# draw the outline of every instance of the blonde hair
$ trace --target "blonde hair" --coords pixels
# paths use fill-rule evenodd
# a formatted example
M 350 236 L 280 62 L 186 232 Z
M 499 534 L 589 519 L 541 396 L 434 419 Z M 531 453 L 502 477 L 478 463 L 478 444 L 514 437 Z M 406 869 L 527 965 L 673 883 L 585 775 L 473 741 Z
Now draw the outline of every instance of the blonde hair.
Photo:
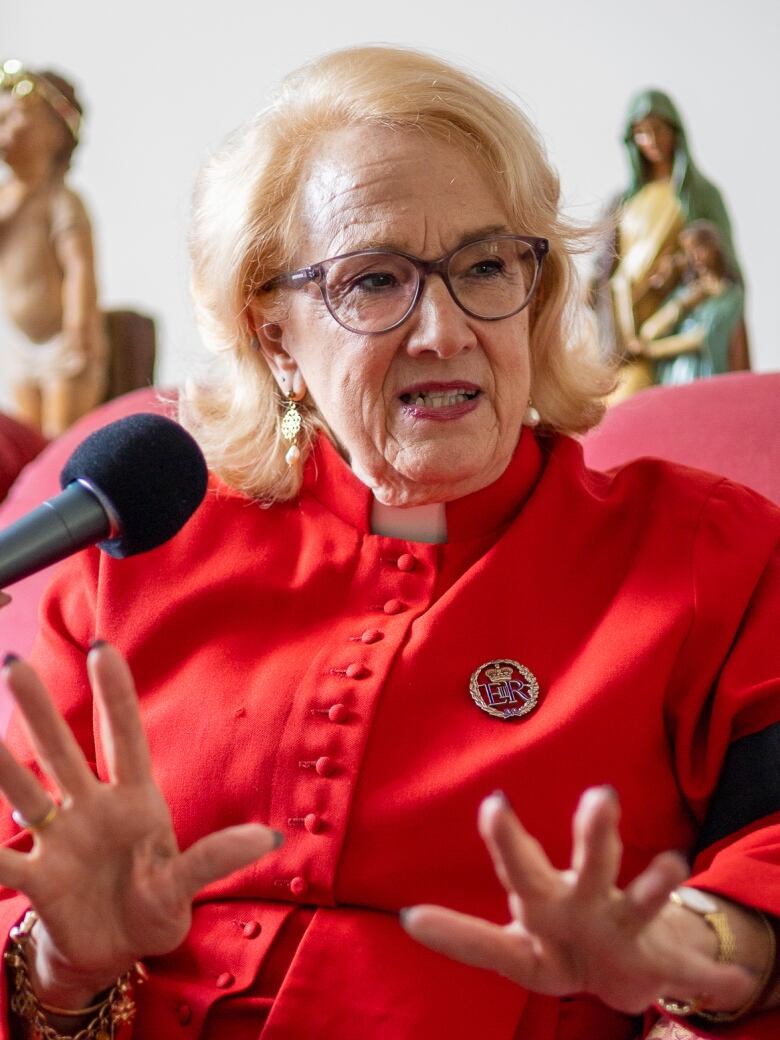
M 371 124 L 428 133 L 457 144 L 484 166 L 514 222 L 514 231 L 548 237 L 551 246 L 532 308 L 530 341 L 532 399 L 545 428 L 578 433 L 596 424 L 603 412 L 603 398 L 613 383 L 612 372 L 587 348 L 577 322 L 579 299 L 573 256 L 590 232 L 561 218 L 559 178 L 548 162 L 541 137 L 517 105 L 464 70 L 424 53 L 400 47 L 364 46 L 326 54 L 286 77 L 269 106 L 232 135 L 204 167 L 197 182 L 191 235 L 192 289 L 198 323 L 207 346 L 218 355 L 221 374 L 216 384 L 190 381 L 182 394 L 181 418 L 198 439 L 212 469 L 230 486 L 267 501 L 291 499 L 300 490 L 300 467 L 287 467 L 279 426 L 282 398 L 258 348 L 248 320 L 248 302 L 266 282 L 293 265 L 296 248 L 295 213 L 305 163 L 321 134 L 348 126 Z M 304 420 L 302 443 L 304 456 L 325 419 L 310 405 L 302 409 Z M 278 320 L 281 290 L 268 292 L 267 321 Z

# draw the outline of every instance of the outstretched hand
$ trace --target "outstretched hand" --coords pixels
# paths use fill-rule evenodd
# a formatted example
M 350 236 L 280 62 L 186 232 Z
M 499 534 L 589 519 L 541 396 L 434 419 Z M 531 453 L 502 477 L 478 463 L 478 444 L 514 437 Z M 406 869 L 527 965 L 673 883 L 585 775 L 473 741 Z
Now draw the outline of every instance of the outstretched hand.
M 619 1011 L 636 1015 L 662 996 L 684 1000 L 695 994 L 708 994 L 708 1007 L 726 1009 L 740 1006 L 750 996 L 756 982 L 740 967 L 719 964 L 691 940 L 667 896 L 686 878 L 687 866 L 677 853 L 662 853 L 623 890 L 616 887 L 622 850 L 618 832 L 619 804 L 610 788 L 592 788 L 583 795 L 573 821 L 573 850 L 571 866 L 568 871 L 556 871 L 538 842 L 523 827 L 501 794 L 492 795 L 481 804 L 478 827 L 493 859 L 496 872 L 508 895 L 511 922 L 502 926 L 436 906 L 416 906 L 403 911 L 402 922 L 410 935 L 429 947 L 468 964 L 495 970 L 534 992 L 555 995 L 589 992 Z
M 0 849 L 0 883 L 25 893 L 37 912 L 35 976 L 74 1007 L 108 985 L 141 957 L 169 952 L 182 942 L 190 927 L 192 898 L 201 887 L 256 860 L 277 845 L 281 835 L 258 823 L 234 826 L 205 837 L 183 852 L 179 851 L 168 808 L 152 777 L 150 757 L 143 731 L 133 681 L 125 661 L 114 648 L 101 643 L 88 654 L 88 671 L 98 710 L 109 778 L 104 784 L 94 776 L 75 738 L 32 668 L 17 659 L 6 664 L 5 678 L 19 708 L 39 764 L 57 787 L 62 805 L 53 815 L 51 797 L 29 769 L 16 761 L 5 746 L 0 743 L 0 788 L 23 822 L 28 822 L 35 838 L 30 853 Z

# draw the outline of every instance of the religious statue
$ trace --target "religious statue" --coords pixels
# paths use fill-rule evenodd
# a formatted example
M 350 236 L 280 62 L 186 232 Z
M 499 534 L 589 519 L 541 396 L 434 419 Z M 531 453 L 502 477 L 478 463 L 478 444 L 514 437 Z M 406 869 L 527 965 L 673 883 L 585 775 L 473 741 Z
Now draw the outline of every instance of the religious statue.
M 21 418 L 40 428 L 48 438 L 56 436 L 103 399 L 106 381 L 107 341 L 98 303 L 91 226 L 84 204 L 65 179 L 79 138 L 83 111 L 72 84 L 55 72 L 26 70 L 19 61 L 6 61 L 0 70 L 0 155 L 8 173 L 0 184 L 0 292 L 10 324 L 12 342 L 0 345 L 6 352 L 16 410 Z
M 716 228 L 725 267 L 733 277 L 735 286 L 742 287 L 742 276 L 733 245 L 730 221 L 719 189 L 700 172 L 691 157 L 682 120 L 673 101 L 660 90 L 645 90 L 631 100 L 623 135 L 631 173 L 628 186 L 611 207 L 615 220 L 615 237 L 599 258 L 590 296 L 596 312 L 602 350 L 622 360 L 621 381 L 612 400 L 619 400 L 656 381 L 656 375 L 667 370 L 652 363 L 646 352 L 637 349 L 640 327 L 657 311 L 679 283 L 686 265 L 678 260 L 679 235 L 691 222 L 705 220 Z M 729 352 L 731 368 L 749 368 L 740 296 L 740 318 L 733 329 L 734 345 Z

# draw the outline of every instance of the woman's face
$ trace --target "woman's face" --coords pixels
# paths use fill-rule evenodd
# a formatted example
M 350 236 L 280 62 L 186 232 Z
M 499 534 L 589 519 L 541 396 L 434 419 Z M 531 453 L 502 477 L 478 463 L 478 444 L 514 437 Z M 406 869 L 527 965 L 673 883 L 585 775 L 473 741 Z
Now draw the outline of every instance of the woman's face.
M 633 124 L 633 134 L 636 145 L 643 158 L 652 165 L 662 164 L 670 165 L 674 154 L 675 142 L 675 131 L 665 120 L 656 115 L 650 115 Z
M 415 311 L 400 327 L 378 335 L 355 334 L 340 326 L 328 312 L 317 285 L 289 293 L 289 309 L 281 325 L 263 329 L 259 306 L 254 313 L 261 345 L 283 392 L 307 390 L 355 473 L 387 504 L 408 505 L 458 498 L 493 482 L 505 469 L 516 446 L 530 389 L 529 310 L 496 322 L 471 318 L 456 305 L 439 275 L 430 276 Z M 352 127 L 325 136 L 307 165 L 300 207 L 303 236 L 296 267 L 360 249 L 386 246 L 430 261 L 483 234 L 518 232 L 481 168 L 459 148 L 416 132 L 376 127 Z

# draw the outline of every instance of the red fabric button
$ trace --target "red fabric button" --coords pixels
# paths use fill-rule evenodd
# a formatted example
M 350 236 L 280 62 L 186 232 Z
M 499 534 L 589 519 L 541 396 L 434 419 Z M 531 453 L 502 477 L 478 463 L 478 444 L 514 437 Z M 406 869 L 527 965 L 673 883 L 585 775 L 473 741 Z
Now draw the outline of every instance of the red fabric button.
M 331 776 L 336 770 L 336 763 L 330 756 L 321 756 L 316 760 L 315 767 L 317 774 L 323 777 Z
M 192 1016 L 192 1009 L 188 1004 L 183 1003 L 177 1006 L 177 1017 L 179 1022 L 182 1026 L 186 1026 L 191 1022 Z
M 345 669 L 346 676 L 352 679 L 361 679 L 365 677 L 369 674 L 368 670 L 364 665 L 357 663 L 352 663 Z
M 300 897 L 304 895 L 308 892 L 309 886 L 306 880 L 303 877 L 297 876 L 290 881 L 290 890 L 294 896 Z
M 331 722 L 339 724 L 344 722 L 349 715 L 349 711 L 343 703 L 339 703 L 332 705 L 328 711 L 328 717 Z
M 308 813 L 304 819 L 304 826 L 310 833 L 315 834 L 319 832 L 322 828 L 322 819 L 317 813 Z
M 401 600 L 395 599 L 390 599 L 384 604 L 383 609 L 384 613 L 391 615 L 399 614 L 406 609 L 406 605 Z
M 256 938 L 261 932 L 261 926 L 258 921 L 253 920 L 246 923 L 244 926 L 242 931 L 245 938 L 250 940 Z
M 412 572 L 416 566 L 416 560 L 413 555 L 406 553 L 401 555 L 400 555 L 396 563 L 398 569 L 403 572 Z
M 361 641 L 365 644 L 372 644 L 380 641 L 383 637 L 383 633 L 377 629 L 366 629 L 361 636 Z
M 224 989 L 230 988 L 234 984 L 235 980 L 234 975 L 228 972 L 226 972 L 219 975 L 215 984 L 217 988 Z

